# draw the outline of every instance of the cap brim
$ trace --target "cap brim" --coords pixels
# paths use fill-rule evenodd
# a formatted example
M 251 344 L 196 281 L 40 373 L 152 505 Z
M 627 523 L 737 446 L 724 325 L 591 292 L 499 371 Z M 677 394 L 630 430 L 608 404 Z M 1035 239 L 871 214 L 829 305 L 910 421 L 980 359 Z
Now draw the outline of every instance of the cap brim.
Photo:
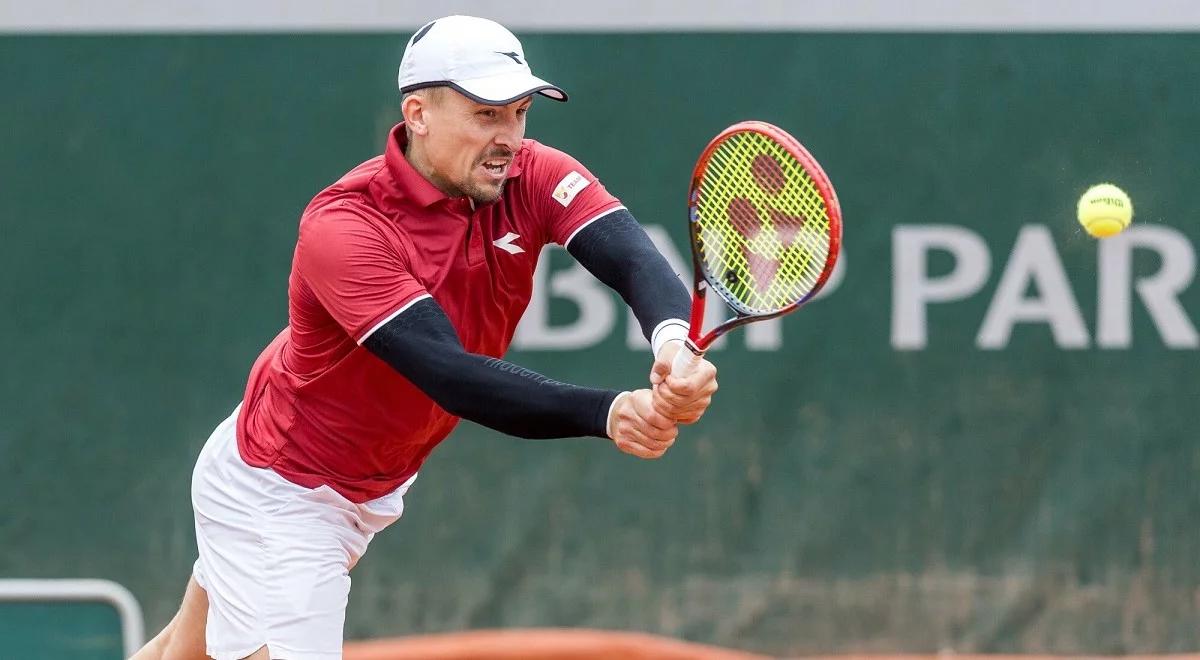
M 567 101 L 567 94 L 560 88 L 529 73 L 517 73 L 451 82 L 446 84 L 478 103 L 489 105 L 506 105 L 536 93 L 561 102 Z

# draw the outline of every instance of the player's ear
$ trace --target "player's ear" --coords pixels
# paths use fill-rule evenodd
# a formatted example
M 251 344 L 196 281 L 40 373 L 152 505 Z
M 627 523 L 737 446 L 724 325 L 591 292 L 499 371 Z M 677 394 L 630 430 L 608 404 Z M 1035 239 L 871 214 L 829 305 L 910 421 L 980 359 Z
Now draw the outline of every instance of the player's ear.
M 430 105 L 429 100 L 425 95 L 418 92 L 406 94 L 402 100 L 401 109 L 405 125 L 412 134 L 424 136 L 429 132 L 427 112 Z

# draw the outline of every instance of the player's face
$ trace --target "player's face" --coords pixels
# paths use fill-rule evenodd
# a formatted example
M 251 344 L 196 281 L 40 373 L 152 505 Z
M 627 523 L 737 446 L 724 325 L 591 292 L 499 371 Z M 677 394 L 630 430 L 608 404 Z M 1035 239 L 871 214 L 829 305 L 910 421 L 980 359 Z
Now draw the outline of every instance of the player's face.
M 479 104 L 452 90 L 447 90 L 436 98 L 437 108 L 427 116 L 428 127 L 424 152 L 436 184 L 446 193 L 467 195 L 479 203 L 487 203 L 499 199 L 516 151 L 524 137 L 526 116 L 533 99 L 528 97 L 503 106 Z

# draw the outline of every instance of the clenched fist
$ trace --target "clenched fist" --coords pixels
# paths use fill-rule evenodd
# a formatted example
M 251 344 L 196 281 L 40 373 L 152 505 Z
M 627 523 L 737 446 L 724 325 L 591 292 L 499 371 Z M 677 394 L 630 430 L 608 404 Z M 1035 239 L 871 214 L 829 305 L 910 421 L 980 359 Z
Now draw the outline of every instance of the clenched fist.
M 653 459 L 661 457 L 674 442 L 678 432 L 675 422 L 655 409 L 653 393 L 648 388 L 623 393 L 615 400 L 610 412 L 608 423 L 609 436 L 621 451 L 644 459 Z
M 715 365 L 706 360 L 701 360 L 694 371 L 685 377 L 671 375 L 671 366 L 676 353 L 680 350 L 686 350 L 679 341 L 671 341 L 664 345 L 657 356 L 650 374 L 650 381 L 654 388 L 653 405 L 659 413 L 679 423 L 692 424 L 699 420 L 711 403 L 713 394 L 718 388 Z

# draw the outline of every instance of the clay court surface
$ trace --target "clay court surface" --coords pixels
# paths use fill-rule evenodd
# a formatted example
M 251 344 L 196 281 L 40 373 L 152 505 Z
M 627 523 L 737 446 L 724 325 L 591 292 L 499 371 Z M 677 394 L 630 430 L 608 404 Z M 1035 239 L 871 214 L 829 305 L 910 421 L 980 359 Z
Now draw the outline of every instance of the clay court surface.
M 1085 659 L 1162 660 L 1200 659 L 1200 654 L 1142 655 L 1111 656 L 1095 655 L 1005 655 L 940 653 L 936 654 L 850 654 L 786 656 L 773 656 L 686 642 L 648 634 L 581 629 L 520 629 L 516 630 L 487 630 L 346 643 L 345 660 L 584 660 L 760 660 L 783 657 L 811 660 L 1081 660 Z

